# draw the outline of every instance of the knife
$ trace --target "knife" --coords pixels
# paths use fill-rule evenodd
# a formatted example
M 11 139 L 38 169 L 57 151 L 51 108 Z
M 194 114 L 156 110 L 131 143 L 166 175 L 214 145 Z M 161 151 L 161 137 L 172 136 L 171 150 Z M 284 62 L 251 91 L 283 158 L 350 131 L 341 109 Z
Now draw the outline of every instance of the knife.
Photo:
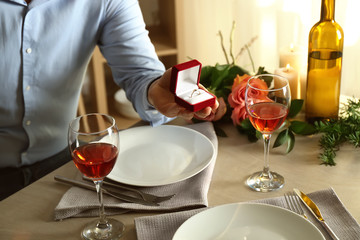
M 309 210 L 315 217 L 325 229 L 334 240 L 339 240 L 339 239 L 333 231 L 328 225 L 325 221 L 321 214 L 320 210 L 314 202 L 305 194 L 299 190 L 295 188 L 294 187 L 294 192 L 298 195 L 301 200 Z
M 133 192 L 138 193 L 139 190 L 117 183 L 117 184 L 112 183 L 107 180 L 107 178 L 105 178 L 103 182 L 104 187 L 105 186 L 108 186 L 114 188 L 120 188 L 124 190 L 127 190 Z M 82 179 L 87 181 L 91 181 L 92 183 L 92 179 L 88 177 L 84 176 L 83 175 Z
M 142 199 L 129 196 L 118 192 L 107 190 L 102 188 L 102 192 L 105 194 L 113 197 L 127 202 L 140 204 L 150 206 L 159 206 L 159 204 L 157 203 L 146 201 Z M 54 178 L 57 181 L 75 186 L 94 191 L 96 191 L 96 188 L 94 184 L 88 184 L 81 181 L 70 179 L 59 175 L 55 175 Z

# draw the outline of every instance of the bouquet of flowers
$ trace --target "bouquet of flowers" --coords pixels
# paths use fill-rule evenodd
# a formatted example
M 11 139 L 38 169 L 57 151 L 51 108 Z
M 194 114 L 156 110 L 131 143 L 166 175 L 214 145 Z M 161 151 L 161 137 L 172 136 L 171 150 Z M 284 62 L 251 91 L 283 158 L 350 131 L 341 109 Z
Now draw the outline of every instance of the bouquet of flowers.
M 200 83 L 218 98 L 221 108 L 224 109 L 222 118 L 214 122 L 215 130 L 219 136 L 226 136 L 225 132 L 221 130 L 216 123 L 220 121 L 227 121 L 232 122 L 239 132 L 246 135 L 250 141 L 256 141 L 261 137 L 261 133 L 257 132 L 250 122 L 245 106 L 245 92 L 247 82 L 252 75 L 256 75 L 268 73 L 264 67 L 259 67 L 255 72 L 255 66 L 250 53 L 250 47 L 257 38 L 255 37 L 250 40 L 250 42 L 240 49 L 239 53 L 234 57 L 232 50 L 233 35 L 235 27 L 235 23 L 233 23 L 230 39 L 230 50 L 229 54 L 233 62 L 229 62 L 229 58 L 224 46 L 222 33 L 219 30 L 219 35 L 221 40 L 221 44 L 227 63 L 225 64 L 217 64 L 214 66 L 203 66 L 201 74 Z M 290 152 L 293 148 L 295 143 L 295 134 L 302 134 L 304 135 L 316 132 L 315 126 L 302 121 L 291 120 L 300 112 L 304 101 L 300 99 L 293 99 L 291 105 L 284 129 L 278 135 L 274 143 L 273 147 L 277 147 L 287 143 L 287 148 L 286 153 Z M 247 70 L 241 67 L 236 64 L 236 59 L 246 51 L 252 64 L 252 74 Z M 267 88 L 266 83 L 259 80 L 258 85 L 259 88 Z
M 232 122 L 239 132 L 247 135 L 250 141 L 256 141 L 262 136 L 255 129 L 249 121 L 244 102 L 245 96 L 246 84 L 251 75 L 257 75 L 267 73 L 264 67 L 260 67 L 256 70 L 250 52 L 250 47 L 257 37 L 252 38 L 251 41 L 242 48 L 235 58 L 232 51 L 233 34 L 235 27 L 235 23 L 233 23 L 230 39 L 230 56 L 233 62 L 230 62 L 223 43 L 223 37 L 220 31 L 221 44 L 227 63 L 225 64 L 217 64 L 214 66 L 203 66 L 201 74 L 200 83 L 212 93 L 217 96 L 220 105 L 219 109 L 223 109 L 223 115 L 214 122 L 215 130 L 219 136 L 227 136 L 216 123 L 224 121 Z M 335 161 L 336 153 L 340 148 L 340 145 L 346 142 L 351 144 L 355 147 L 360 147 L 360 99 L 353 98 L 344 103 L 338 119 L 333 119 L 326 122 L 318 121 L 311 125 L 305 121 L 294 120 L 294 118 L 300 111 L 304 101 L 301 99 L 292 99 L 291 106 L 284 126 L 277 136 L 277 137 L 272 147 L 278 147 L 287 143 L 287 148 L 286 153 L 289 153 L 294 147 L 296 135 L 308 135 L 318 133 L 323 133 L 318 143 L 323 151 L 318 155 L 323 164 L 332 166 L 336 165 Z M 236 59 L 245 51 L 247 51 L 251 62 L 253 74 L 236 64 Z M 259 82 L 259 88 L 267 88 L 266 84 Z

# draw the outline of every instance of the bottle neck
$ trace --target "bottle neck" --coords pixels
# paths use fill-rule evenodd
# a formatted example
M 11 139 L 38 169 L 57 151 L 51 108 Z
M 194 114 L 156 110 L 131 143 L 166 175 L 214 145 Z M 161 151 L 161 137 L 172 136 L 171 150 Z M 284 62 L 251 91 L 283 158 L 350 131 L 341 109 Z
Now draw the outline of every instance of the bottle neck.
M 321 21 L 325 21 L 334 20 L 335 10 L 335 0 L 322 0 L 321 9 Z

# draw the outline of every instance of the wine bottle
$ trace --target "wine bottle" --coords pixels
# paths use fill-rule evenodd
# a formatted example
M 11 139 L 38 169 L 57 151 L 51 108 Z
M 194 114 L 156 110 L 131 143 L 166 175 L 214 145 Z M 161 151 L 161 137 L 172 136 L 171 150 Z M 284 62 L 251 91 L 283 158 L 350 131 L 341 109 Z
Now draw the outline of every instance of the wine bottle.
M 331 119 L 337 119 L 339 110 L 340 87 L 341 79 L 342 60 L 344 35 L 342 28 L 334 19 L 335 11 L 335 0 L 322 0 L 321 7 L 321 16 L 320 21 L 315 24 L 311 29 L 309 34 L 308 57 L 307 84 L 305 107 L 305 117 L 308 122 L 313 122 L 318 120 L 327 121 Z

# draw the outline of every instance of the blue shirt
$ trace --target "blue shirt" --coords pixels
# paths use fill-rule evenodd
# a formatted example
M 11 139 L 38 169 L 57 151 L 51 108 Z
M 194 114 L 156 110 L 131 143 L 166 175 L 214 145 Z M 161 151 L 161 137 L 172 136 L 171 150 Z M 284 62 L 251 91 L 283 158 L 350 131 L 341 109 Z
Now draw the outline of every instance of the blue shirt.
M 29 5 L 23 0 L 0 0 L 0 163 L 0 167 L 17 167 L 31 164 L 53 155 L 67 147 L 67 131 L 69 123 L 76 115 L 81 86 L 87 66 L 95 46 L 99 45 L 102 52 L 112 70 L 115 81 L 120 86 L 125 89 L 128 97 L 133 103 L 136 110 L 143 119 L 154 124 L 161 124 L 169 119 L 160 114 L 149 105 L 147 98 L 147 88 L 152 81 L 162 75 L 165 69 L 162 63 L 158 60 L 154 48 L 149 39 L 137 0 L 33 0 Z

